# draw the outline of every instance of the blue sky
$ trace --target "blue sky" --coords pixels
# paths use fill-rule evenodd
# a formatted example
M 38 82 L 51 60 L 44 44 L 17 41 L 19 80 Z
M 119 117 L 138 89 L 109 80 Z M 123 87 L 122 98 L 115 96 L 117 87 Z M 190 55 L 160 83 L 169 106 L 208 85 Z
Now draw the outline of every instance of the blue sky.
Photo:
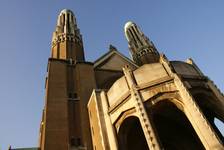
M 5 150 L 10 143 L 14 147 L 22 147 L 37 146 L 38 141 L 39 127 L 44 100 L 44 86 L 47 64 L 47 60 L 50 55 L 50 51 L 52 34 L 55 28 L 57 17 L 61 10 L 65 8 L 71 9 L 75 14 L 79 28 L 83 37 L 86 59 L 90 61 L 93 61 L 108 51 L 109 44 L 113 44 L 121 52 L 127 56 L 129 55 L 127 42 L 124 35 L 123 28 L 125 22 L 131 20 L 137 23 L 146 35 L 153 41 L 157 48 L 161 53 L 165 53 L 170 60 L 185 60 L 191 56 L 202 71 L 214 81 L 223 92 L 224 90 L 224 72 L 223 67 L 224 61 L 223 57 L 224 53 L 224 1 L 220 0 L 189 0 L 185 1 L 175 0 L 115 0 L 111 1 L 101 0 L 19 0 L 0 0 L 0 69 L 1 67 L 0 81 L 0 149 Z

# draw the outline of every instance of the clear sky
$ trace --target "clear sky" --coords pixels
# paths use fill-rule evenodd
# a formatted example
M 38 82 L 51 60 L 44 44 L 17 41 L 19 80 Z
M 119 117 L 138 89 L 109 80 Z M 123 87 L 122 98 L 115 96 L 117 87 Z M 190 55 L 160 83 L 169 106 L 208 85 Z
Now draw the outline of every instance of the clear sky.
M 170 60 L 185 60 L 190 57 L 193 58 L 201 70 L 215 82 L 222 91 L 224 91 L 224 72 L 223 67 L 224 61 L 223 57 L 224 53 L 224 0 L 189 0 L 185 1 L 181 0 L 90 0 L 0 0 L 0 86 L 0 149 L 6 150 L 9 144 L 15 147 L 22 147 L 37 146 L 38 141 L 39 127 L 44 100 L 44 87 L 48 57 L 50 56 L 50 52 L 52 33 L 55 29 L 57 17 L 61 10 L 65 8 L 71 9 L 75 14 L 79 28 L 83 36 L 85 52 L 87 60 L 93 61 L 108 51 L 109 44 L 113 44 L 121 52 L 127 56 L 129 55 L 127 42 L 124 35 L 123 28 L 125 22 L 131 20 L 137 23 L 143 31 L 154 43 L 161 53 L 165 53 Z

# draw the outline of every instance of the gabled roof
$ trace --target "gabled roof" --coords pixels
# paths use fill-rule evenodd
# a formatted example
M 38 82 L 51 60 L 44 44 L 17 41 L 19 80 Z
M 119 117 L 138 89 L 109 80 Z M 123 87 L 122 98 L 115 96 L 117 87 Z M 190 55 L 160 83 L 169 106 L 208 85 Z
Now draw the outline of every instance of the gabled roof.
M 131 60 L 119 52 L 117 50 L 114 46 L 110 45 L 110 47 L 109 51 L 102 56 L 94 62 L 94 68 L 104 69 L 109 70 L 118 70 L 122 71 L 122 69 L 125 65 L 129 65 L 132 69 L 135 69 L 139 67 Z

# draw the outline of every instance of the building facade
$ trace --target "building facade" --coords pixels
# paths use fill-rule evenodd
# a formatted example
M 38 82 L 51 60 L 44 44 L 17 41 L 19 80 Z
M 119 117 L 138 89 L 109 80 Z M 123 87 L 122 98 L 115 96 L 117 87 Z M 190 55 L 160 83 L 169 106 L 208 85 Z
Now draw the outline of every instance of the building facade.
M 133 62 L 139 66 L 135 70 L 127 65 L 123 67 L 123 75 L 118 79 L 107 89 L 94 89 L 88 103 L 88 107 L 93 145 L 94 149 L 129 150 L 134 150 L 138 149 L 145 150 L 159 150 L 163 149 L 168 150 L 200 150 L 204 149 L 209 150 L 220 150 L 224 149 L 223 145 L 224 141 L 223 136 L 218 129 L 214 122 L 214 118 L 224 121 L 224 96 L 211 80 L 202 73 L 192 59 L 188 59 L 186 62 L 178 61 L 169 61 L 164 54 L 159 54 L 153 43 L 145 36 L 136 24 L 132 22 L 128 22 L 125 26 L 125 33 L 133 59 Z
M 131 60 L 120 53 L 114 46 L 110 45 L 108 52 L 94 62 L 86 62 L 83 47 L 82 36 L 78 28 L 75 17 L 72 11 L 66 9 L 61 11 L 58 17 L 56 29 L 53 34 L 51 51 L 51 55 L 48 61 L 47 75 L 45 87 L 46 91 L 45 102 L 40 129 L 39 148 L 42 150 L 145 150 L 199 150 L 203 149 L 210 150 L 223 150 L 224 138 L 214 123 L 215 117 L 224 123 L 224 96 L 212 81 L 202 73 L 192 59 L 188 59 L 186 62 L 180 61 L 169 61 L 164 54 L 160 54 L 154 45 L 144 34 L 136 24 L 132 22 L 125 23 L 125 34 L 133 60 Z

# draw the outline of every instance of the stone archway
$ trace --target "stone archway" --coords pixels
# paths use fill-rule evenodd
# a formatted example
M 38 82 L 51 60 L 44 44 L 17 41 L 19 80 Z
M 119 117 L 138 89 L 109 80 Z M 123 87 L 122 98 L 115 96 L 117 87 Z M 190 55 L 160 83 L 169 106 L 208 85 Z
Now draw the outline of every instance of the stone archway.
M 118 134 L 118 138 L 119 150 L 149 150 L 146 139 L 145 138 L 140 122 L 138 118 L 134 116 L 129 116 L 131 117 L 126 118 L 122 123 L 119 129 Z
M 224 143 L 224 137 L 219 129 L 215 123 L 215 119 L 219 120 L 220 123 L 224 124 L 224 121 L 223 114 L 219 114 L 219 113 L 220 112 L 216 111 L 220 109 L 218 108 L 223 106 L 221 104 L 220 106 L 216 104 L 217 100 L 213 97 L 209 95 L 206 93 L 196 93 L 198 94 L 194 94 L 193 96 L 196 102 L 202 111 L 205 116 L 205 117 L 212 127 L 218 136 L 220 140 Z
M 162 100 L 157 103 L 149 109 L 147 110 L 149 114 L 152 118 L 153 123 L 156 130 L 161 143 L 166 150 L 203 150 L 205 149 L 195 131 L 191 124 L 185 115 L 182 111 L 178 109 L 176 105 L 168 100 Z

